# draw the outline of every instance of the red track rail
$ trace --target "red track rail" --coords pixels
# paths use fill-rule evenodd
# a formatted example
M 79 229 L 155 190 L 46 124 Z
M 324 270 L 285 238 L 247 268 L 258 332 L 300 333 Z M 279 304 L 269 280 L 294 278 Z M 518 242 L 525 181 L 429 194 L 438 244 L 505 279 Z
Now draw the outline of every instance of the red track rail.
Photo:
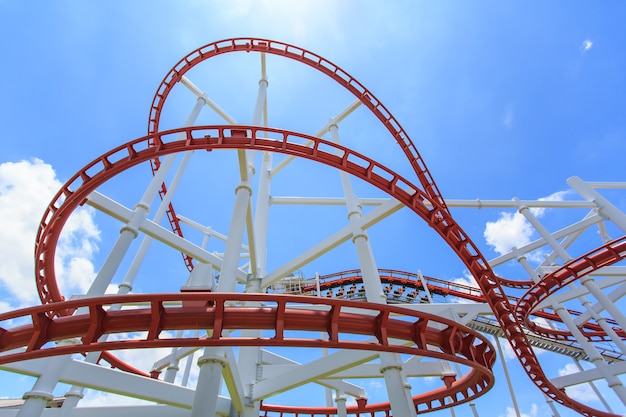
M 519 320 L 524 323 L 532 331 L 543 336 L 568 340 L 575 340 L 569 332 L 556 332 L 552 329 L 546 328 L 529 319 L 529 317 L 538 304 L 563 287 L 603 267 L 608 266 L 620 261 L 626 257 L 626 235 L 604 245 L 590 252 L 568 262 L 560 268 L 545 276 L 528 290 L 519 300 L 515 309 L 515 313 Z M 588 339 L 593 339 L 596 335 L 581 330 Z
M 344 171 L 375 186 L 401 202 L 429 224 L 446 242 L 463 262 L 477 282 L 522 365 L 531 379 L 542 392 L 553 400 L 569 407 L 586 416 L 608 417 L 614 414 L 593 409 L 570 398 L 561 390 L 552 384 L 543 371 L 513 307 L 495 275 L 476 246 L 438 201 L 387 168 L 364 156 L 339 145 L 312 136 L 276 129 L 247 126 L 201 126 L 176 129 L 140 138 L 118 147 L 95 160 L 84 168 L 64 185 L 46 211 L 38 232 L 36 249 L 37 281 L 40 297 L 44 303 L 60 299 L 54 271 L 54 256 L 59 235 L 69 214 L 88 197 L 89 193 L 114 176 L 135 165 L 172 153 L 204 149 L 250 149 L 282 153 L 313 160 Z M 313 147 L 302 146 L 302 138 L 313 142 Z M 54 315 L 68 314 L 63 310 L 54 310 Z M 185 133 L 186 139 L 178 140 L 178 133 Z M 289 138 L 300 139 L 297 143 L 290 142 Z
M 0 356 L 0 364 L 49 356 L 120 349 L 192 346 L 276 346 L 351 349 L 416 355 L 454 362 L 470 367 L 469 372 L 459 379 L 448 383 L 446 389 L 438 389 L 412 397 L 417 410 L 433 411 L 470 401 L 490 389 L 494 381 L 491 369 L 496 358 L 493 347 L 485 336 L 454 321 L 393 306 L 340 300 L 329 300 L 305 297 L 257 294 L 219 293 L 178 293 L 174 294 L 129 295 L 102 297 L 48 304 L 0 314 L 0 322 L 10 320 L 30 320 L 29 324 L 10 329 L 0 329 L 0 353 L 20 348 L 27 350 Z M 164 331 L 210 329 L 213 335 L 207 337 L 160 337 Z M 272 336 L 248 338 L 242 336 L 222 335 L 224 331 L 242 329 L 271 330 Z M 133 340 L 100 341 L 102 336 L 127 332 L 147 332 L 145 338 Z M 326 332 L 327 339 L 307 338 L 296 331 Z M 264 307 L 233 307 L 228 305 L 242 302 L 265 303 Z M 366 407 L 370 412 L 389 411 L 389 403 Z M 374 335 L 378 341 L 355 341 L 350 335 Z M 81 308 L 88 313 L 60 317 L 61 312 Z M 60 346 L 49 342 L 73 339 L 78 343 Z M 129 309 L 107 311 L 111 305 L 129 305 Z
M 446 204 L 419 153 L 406 132 L 397 120 L 379 100 L 357 80 L 338 66 L 318 55 L 293 45 L 265 39 L 251 38 L 233 38 L 210 43 L 193 51 L 179 61 L 169 72 L 162 81 L 153 98 L 148 123 L 148 135 L 158 132 L 161 113 L 167 97 L 173 88 L 189 70 L 206 60 L 223 54 L 237 52 L 256 52 L 277 55 L 303 63 L 330 77 L 353 94 L 380 120 L 400 146 L 410 162 L 427 194 L 438 202 L 441 207 L 447 211 Z M 172 230 L 182 238 L 183 233 L 172 203 L 170 201 L 166 213 Z M 193 270 L 193 260 L 189 255 L 183 254 L 183 259 L 189 271 Z M 160 160 L 156 158 L 150 162 L 153 175 L 160 168 Z M 162 199 L 167 191 L 165 184 L 162 184 L 159 194 Z
M 415 172 L 427 195 L 437 202 L 440 207 L 447 211 L 445 202 L 416 147 L 398 121 L 378 99 L 356 79 L 335 64 L 316 54 L 296 46 L 281 42 L 266 39 L 252 38 L 233 38 L 210 43 L 191 52 L 180 60 L 163 79 L 154 96 L 150 111 L 148 126 L 148 133 L 153 134 L 159 130 L 159 123 L 164 103 L 175 84 L 179 82 L 187 72 L 200 63 L 218 55 L 236 52 L 255 52 L 275 55 L 301 62 L 328 76 L 349 91 L 358 99 L 380 120 L 403 150 Z
M 427 276 L 422 276 L 430 293 L 445 297 L 450 296 L 481 303 L 487 302 L 479 288 L 436 278 Z M 419 291 L 425 290 L 417 274 L 404 271 L 385 269 L 379 269 L 380 278 L 382 283 L 405 287 L 407 289 Z M 355 269 L 319 276 L 320 284 L 320 291 L 328 290 L 362 282 L 361 270 Z M 555 340 L 562 340 L 575 341 L 570 332 L 548 328 L 541 328 L 535 323 L 531 321 L 534 325 L 528 330 L 542 329 L 535 332 L 541 336 Z M 590 342 L 611 341 L 606 332 L 596 323 L 586 323 L 581 327 L 588 330 L 583 334 Z M 542 310 L 532 312 L 533 316 L 540 317 L 555 322 L 562 322 L 561 318 L 555 313 Z M 405 293 L 401 296 L 396 296 L 392 293 L 387 295 L 388 301 L 410 303 L 419 299 L 409 299 Z M 316 291 L 317 285 L 309 285 L 302 288 L 303 293 Z M 626 333 L 619 327 L 613 328 L 619 336 L 626 338 Z M 509 302 L 514 305 L 518 303 L 518 298 L 508 295 Z M 620 326 L 615 320 L 607 319 L 605 320 L 612 325 Z M 576 316 L 581 315 L 578 311 L 568 310 L 569 314 Z M 357 293 L 357 297 L 343 297 L 346 298 L 359 298 Z

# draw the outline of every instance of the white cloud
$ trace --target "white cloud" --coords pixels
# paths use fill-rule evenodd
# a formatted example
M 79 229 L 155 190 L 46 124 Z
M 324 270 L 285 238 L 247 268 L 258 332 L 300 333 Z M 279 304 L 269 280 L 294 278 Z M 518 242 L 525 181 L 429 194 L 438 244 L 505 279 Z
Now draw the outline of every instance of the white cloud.
M 518 212 L 501 212 L 498 219 L 493 222 L 487 222 L 485 227 L 484 234 L 487 244 L 500 254 L 508 253 L 514 247 L 519 248 L 529 243 L 534 232 L 534 229 L 524 216 Z M 568 194 L 568 191 L 560 191 L 545 197 L 537 199 L 543 201 L 563 201 L 564 197 Z M 546 208 L 533 207 L 529 210 L 535 217 L 540 218 L 545 214 Z
M 508 253 L 514 247 L 520 247 L 529 243 L 534 230 L 525 218 L 518 212 L 513 213 L 507 212 L 501 212 L 499 218 L 494 222 L 487 222 L 485 228 L 484 235 L 488 245 L 492 246 L 495 251 L 500 254 Z
M 580 47 L 581 53 L 584 53 L 592 48 L 593 44 L 593 42 L 589 39 L 585 39 L 582 43 Z
M 30 161 L 8 162 L 0 164 L 0 216 L 5 220 L 0 231 L 0 286 L 11 295 L 7 298 L 14 309 L 38 302 L 34 271 L 34 243 L 40 221 L 47 206 L 62 185 L 51 166 L 38 159 Z M 89 209 L 79 208 L 70 218 L 59 241 L 57 263 L 60 268 L 57 278 L 64 288 L 84 288 L 85 281 L 93 271 L 90 260 L 95 251 L 99 232 L 93 222 L 93 214 Z
M 537 200 L 542 201 L 563 201 L 566 195 L 570 194 L 570 191 L 558 191 L 546 197 L 540 198 Z M 536 217 L 540 217 L 544 215 L 546 208 L 541 208 L 535 207 L 530 209 L 531 213 Z

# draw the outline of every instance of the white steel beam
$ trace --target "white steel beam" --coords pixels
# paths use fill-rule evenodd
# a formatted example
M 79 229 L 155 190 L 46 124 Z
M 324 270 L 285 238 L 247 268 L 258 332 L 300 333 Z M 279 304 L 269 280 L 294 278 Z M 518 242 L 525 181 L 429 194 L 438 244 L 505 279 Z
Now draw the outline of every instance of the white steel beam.
M 513 251 L 492 259 L 488 262 L 491 267 L 494 267 L 516 259 L 519 255 L 519 253 L 528 253 L 547 245 L 548 243 L 543 237 L 532 242 L 517 249 L 517 251 Z M 558 240 L 578 231 L 583 230 L 596 224 L 603 220 L 598 214 L 593 214 L 574 224 L 552 233 L 554 239 Z
M 263 376 L 268 379 L 275 378 L 283 372 L 287 372 L 300 365 L 300 363 L 283 357 L 269 351 L 265 350 L 262 352 L 263 364 Z M 318 384 L 337 391 L 341 391 L 356 398 L 364 397 L 366 394 L 364 389 L 357 385 L 341 380 L 343 378 L 336 378 L 336 375 L 315 381 Z M 364 365 L 358 365 L 357 368 Z
M 605 378 L 603 373 L 599 368 L 595 367 L 575 373 L 569 374 L 551 379 L 551 381 L 556 387 L 563 388 Z M 612 375 L 619 375 L 626 374 L 626 361 L 619 362 L 615 362 L 605 367 L 610 371 Z
M 316 380 L 325 378 L 335 373 L 369 361 L 377 357 L 377 353 L 358 351 L 343 350 L 333 354 L 296 367 L 280 374 L 274 378 L 266 379 L 257 383 L 254 389 L 254 400 L 261 400 L 283 391 L 289 390 L 294 388 Z
M 354 225 L 347 225 L 329 237 L 294 258 L 268 274 L 262 281 L 262 287 L 266 288 L 291 273 L 297 270 L 309 262 L 319 257 L 348 240 L 352 235 L 354 229 Z M 364 229 L 368 228 L 402 208 L 403 204 L 396 200 L 390 199 L 381 206 L 364 215 L 360 220 L 360 227 Z
M 114 369 L 77 360 L 69 360 L 61 373 L 59 381 L 70 384 L 101 391 L 168 405 L 175 407 L 191 409 L 194 390 L 184 387 Z M 33 376 L 40 376 L 48 358 L 42 358 L 26 361 L 22 361 L 4 365 L 0 369 Z M 218 410 L 230 410 L 230 400 L 222 397 L 218 401 Z
M 129 405 L 125 406 L 84 407 L 73 408 L 71 417 L 99 417 L 122 416 L 145 417 L 190 417 L 191 410 L 163 405 Z M 44 417 L 63 417 L 62 408 L 45 408 L 41 415 Z M 13 409 L 0 409 L 0 417 L 16 417 L 19 410 Z M 219 409 L 216 415 L 228 417 L 228 410 Z
M 140 231 L 153 238 L 176 250 L 184 253 L 204 263 L 210 263 L 220 270 L 222 265 L 222 260 L 218 257 L 202 248 L 182 238 L 174 233 L 155 223 L 148 219 L 144 219 L 138 227 Z M 132 215 L 132 211 L 115 201 L 95 191 L 88 196 L 87 204 L 112 217 L 123 222 L 127 222 Z M 237 277 L 240 281 L 245 282 L 246 276 L 245 271 L 237 270 Z

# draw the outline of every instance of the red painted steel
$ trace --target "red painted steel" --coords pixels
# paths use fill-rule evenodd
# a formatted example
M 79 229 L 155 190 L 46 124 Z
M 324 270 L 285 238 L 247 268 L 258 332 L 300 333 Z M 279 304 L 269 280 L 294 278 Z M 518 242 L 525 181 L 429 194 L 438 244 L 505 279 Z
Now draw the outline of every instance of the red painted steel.
M 316 54 L 296 46 L 272 40 L 253 38 L 233 38 L 210 43 L 191 52 L 177 63 L 164 78 L 153 97 L 148 124 L 148 135 L 158 132 L 161 113 L 167 97 L 173 88 L 189 70 L 206 60 L 219 55 L 236 52 L 255 52 L 273 54 L 303 63 L 330 77 L 353 94 L 380 120 L 403 150 L 410 162 L 427 194 L 436 200 L 443 209 L 447 211 L 445 202 L 416 148 L 405 131 L 397 120 L 379 100 L 357 80 L 335 64 Z M 183 233 L 173 205 L 170 201 L 166 212 L 171 228 L 177 234 L 182 237 Z M 193 270 L 193 260 L 189 255 L 183 254 L 183 259 L 189 271 Z M 159 158 L 150 161 L 153 174 L 157 171 L 160 165 Z M 161 198 L 167 192 L 166 187 L 163 183 L 159 192 Z
M 528 290 L 519 300 L 515 308 L 515 313 L 519 320 L 530 330 L 545 337 L 562 340 L 575 340 L 569 332 L 555 331 L 530 320 L 530 316 L 537 305 L 563 287 L 603 267 L 609 266 L 626 258 L 626 235 L 568 262 L 560 268 L 545 276 Z M 600 334 L 588 332 L 581 328 L 580 330 L 587 339 L 594 340 L 603 340 Z M 623 332 L 619 328 L 615 330 L 623 336 Z
M 246 130 L 246 137 L 231 135 L 232 126 L 201 126 L 176 129 L 147 136 L 127 143 L 98 158 L 84 168 L 63 186 L 46 211 L 37 236 L 36 259 L 39 295 L 44 303 L 61 299 L 55 279 L 54 268 L 55 246 L 68 215 L 87 198 L 89 193 L 115 175 L 135 165 L 171 153 L 200 149 L 252 149 L 282 153 L 313 160 L 347 172 L 379 188 L 408 207 L 424 220 L 440 235 L 459 257 L 474 277 L 527 374 L 540 390 L 554 401 L 569 407 L 586 416 L 608 417 L 612 414 L 594 409 L 570 398 L 560 389 L 553 385 L 543 371 L 510 302 L 499 281 L 476 246 L 438 201 L 387 168 L 366 157 L 339 145 L 312 136 L 276 129 L 248 126 L 237 126 L 237 131 Z M 28 345 L 31 349 L 37 347 L 45 340 L 44 335 L 55 317 L 66 314 L 71 310 L 55 310 L 50 318 L 43 309 L 33 319 L 36 332 L 30 335 Z M 303 138 L 312 141 L 312 148 L 301 145 Z M 185 133 L 186 139 L 177 141 L 178 133 Z M 290 138 L 301 139 L 297 143 L 289 142 Z M 91 330 L 95 336 L 99 331 L 97 327 Z M 71 317 L 61 317 L 66 319 L 71 321 Z M 153 329 L 159 329 L 155 323 Z
M 341 68 L 324 58 L 314 53 L 299 47 L 285 43 L 272 40 L 255 38 L 233 38 L 210 43 L 191 52 L 181 59 L 164 78 L 156 92 L 151 106 L 148 124 L 148 134 L 156 133 L 159 129 L 159 123 L 164 103 L 171 90 L 182 78 L 187 72 L 200 63 L 218 55 L 236 52 L 255 52 L 275 55 L 290 59 L 307 65 L 319 71 L 332 79 L 345 88 L 364 104 L 384 125 L 405 153 L 426 193 L 447 212 L 447 208 L 445 202 L 416 147 L 398 121 L 376 97 L 357 80 Z
M 255 294 L 191 292 L 170 294 L 140 294 L 99 297 L 48 304 L 0 314 L 0 321 L 17 320 L 21 322 L 30 319 L 30 323 L 10 329 L 0 329 L 0 353 L 20 348 L 27 350 L 0 356 L 0 364 L 49 356 L 121 349 L 193 346 L 268 346 L 349 349 L 407 354 L 455 362 L 469 367 L 469 371 L 445 389 L 440 389 L 414 396 L 413 400 L 418 410 L 433 411 L 470 401 L 490 389 L 494 381 L 491 369 L 495 360 L 495 351 L 485 336 L 453 321 L 430 314 L 411 311 L 400 307 L 342 300 L 331 300 L 302 296 Z M 161 337 L 164 331 L 197 330 L 213 330 L 210 337 Z M 101 341 L 102 336 L 127 332 L 146 332 L 145 338 L 130 340 Z M 249 338 L 228 333 L 242 328 L 272 331 L 272 335 Z M 326 332 L 327 339 L 305 337 L 296 331 Z M 389 411 L 388 403 L 367 406 L 367 410 L 372 412 Z M 377 341 L 356 341 L 350 335 L 377 335 Z M 242 302 L 264 303 L 263 307 L 231 306 Z M 201 307 L 185 306 L 198 301 L 210 302 L 211 306 Z M 75 310 L 86 312 L 69 316 L 59 316 L 62 311 Z M 73 344 L 59 345 L 50 342 L 69 339 L 76 340 Z M 121 309 L 106 311 L 111 305 L 122 305 Z
M 394 291 L 401 287 L 406 289 L 402 295 L 392 292 L 386 295 L 388 302 L 398 302 L 411 303 L 415 301 L 420 302 L 418 292 L 424 290 L 423 284 L 420 280 L 418 274 L 399 270 L 379 269 L 380 278 L 382 283 L 394 286 Z M 433 294 L 445 297 L 450 296 L 481 303 L 486 302 L 480 288 L 427 276 L 422 276 L 429 291 Z M 334 289 L 362 283 L 361 271 L 356 269 L 333 273 L 319 277 L 320 285 L 320 291 L 328 291 Z M 597 323 L 587 323 L 581 327 L 589 330 L 583 333 L 589 341 L 609 341 L 610 337 L 606 333 Z M 570 332 L 551 328 L 541 328 L 545 332 L 541 334 L 552 339 L 575 341 Z M 554 323 L 563 321 L 556 313 L 543 310 L 532 311 L 533 316 L 544 318 Z M 626 333 L 615 320 L 608 318 L 604 319 L 611 325 L 615 325 L 614 329 L 620 337 L 626 338 Z M 307 293 L 317 291 L 315 283 L 302 287 L 302 292 Z M 342 298 L 353 299 L 364 299 L 366 295 L 359 296 L 358 292 L 350 297 L 347 292 Z M 508 294 L 509 302 L 514 305 L 518 303 L 518 298 Z M 580 316 L 580 312 L 567 309 L 568 313 L 574 316 Z M 540 328 L 537 324 L 531 321 L 533 328 Z M 414 298 L 409 295 L 415 289 Z

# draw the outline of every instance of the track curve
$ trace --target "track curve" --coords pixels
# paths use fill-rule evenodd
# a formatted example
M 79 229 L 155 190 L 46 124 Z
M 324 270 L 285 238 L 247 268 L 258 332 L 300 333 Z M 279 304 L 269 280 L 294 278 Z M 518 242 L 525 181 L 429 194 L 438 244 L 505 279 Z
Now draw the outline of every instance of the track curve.
M 8 313 L 0 314 L 0 320 L 30 319 L 31 323 L 11 329 L 0 329 L 0 353 L 20 348 L 26 350 L 0 356 L 0 364 L 49 356 L 107 350 L 164 347 L 205 346 L 276 346 L 332 348 L 401 353 L 451 361 L 468 366 L 471 370 L 461 378 L 450 383 L 447 390 L 439 389 L 412 397 L 417 409 L 432 411 L 470 401 L 489 389 L 493 384 L 492 366 L 495 361 L 495 351 L 485 336 L 458 323 L 429 314 L 409 311 L 398 307 L 368 303 L 307 297 L 254 294 L 224 293 L 199 293 L 108 296 L 47 304 Z M 159 337 L 167 330 L 212 330 L 212 335 L 205 337 Z M 221 333 L 242 328 L 270 330 L 273 336 L 249 338 Z M 145 338 L 134 340 L 100 341 L 100 336 L 137 331 L 147 332 Z M 326 332 L 327 339 L 289 336 L 289 332 L 297 331 Z M 349 335 L 376 336 L 377 342 L 350 340 Z M 237 302 L 265 303 L 264 307 L 245 307 L 228 305 Z M 76 343 L 59 346 L 49 342 L 74 339 Z M 387 403 L 368 409 L 375 412 L 389 410 Z M 127 305 L 131 309 L 106 311 L 112 305 Z M 60 316 L 60 312 L 68 310 L 84 311 L 71 316 Z M 430 345 L 441 350 L 434 352 Z M 253 314 L 255 321 L 248 319 Z M 144 308 L 136 306 L 146 304 Z
M 525 293 L 519 300 L 515 308 L 515 313 L 519 320 L 531 331 L 542 336 L 557 339 L 574 340 L 570 333 L 556 332 L 552 329 L 543 327 L 530 319 L 530 315 L 539 304 L 560 289 L 573 282 L 582 279 L 586 276 L 604 267 L 612 265 L 626 258 L 626 236 L 623 236 L 568 262 L 556 270 L 544 276 Z M 586 332 L 581 329 L 584 334 L 590 341 L 599 336 L 595 333 Z
M 162 110 L 167 97 L 175 85 L 182 80 L 184 75 L 197 65 L 213 57 L 224 54 L 236 52 L 254 52 L 272 54 L 303 63 L 329 77 L 346 89 L 358 99 L 379 119 L 402 149 L 407 157 L 426 193 L 436 200 L 443 209 L 447 211 L 445 202 L 416 147 L 398 121 L 378 99 L 356 79 L 338 66 L 317 54 L 293 45 L 268 39 L 252 38 L 232 38 L 218 41 L 205 45 L 189 53 L 176 64 L 172 68 L 164 78 L 155 93 L 150 109 L 147 131 L 148 135 L 158 132 Z M 172 230 L 182 237 L 182 230 L 173 205 L 170 201 L 166 212 Z M 193 259 L 187 255 L 182 256 L 189 271 L 193 270 Z M 150 161 L 153 174 L 159 169 L 160 162 L 158 158 Z M 161 198 L 166 192 L 166 185 L 162 184 L 160 192 Z
M 541 367 L 507 296 L 502 289 L 499 281 L 475 245 L 443 206 L 428 194 L 385 167 L 366 157 L 341 146 L 322 139 L 288 131 L 250 126 L 200 126 L 177 129 L 148 136 L 127 143 L 98 158 L 81 170 L 64 185 L 46 211 L 37 236 L 36 260 L 39 292 L 44 303 L 52 301 L 59 296 L 55 281 L 54 264 L 55 246 L 67 216 L 98 186 L 117 174 L 139 163 L 171 153 L 197 149 L 251 149 L 282 153 L 310 159 L 344 171 L 373 185 L 401 202 L 430 225 L 446 242 L 463 262 L 476 280 L 522 365 L 531 379 L 540 390 L 554 401 L 569 407 L 586 416 L 608 417 L 612 414 L 593 409 L 572 399 L 550 382 Z M 314 144 L 310 147 L 289 141 L 290 138 L 307 139 Z M 54 312 L 53 317 L 63 316 L 64 310 Z M 177 140 L 179 133 L 185 133 L 185 139 Z

